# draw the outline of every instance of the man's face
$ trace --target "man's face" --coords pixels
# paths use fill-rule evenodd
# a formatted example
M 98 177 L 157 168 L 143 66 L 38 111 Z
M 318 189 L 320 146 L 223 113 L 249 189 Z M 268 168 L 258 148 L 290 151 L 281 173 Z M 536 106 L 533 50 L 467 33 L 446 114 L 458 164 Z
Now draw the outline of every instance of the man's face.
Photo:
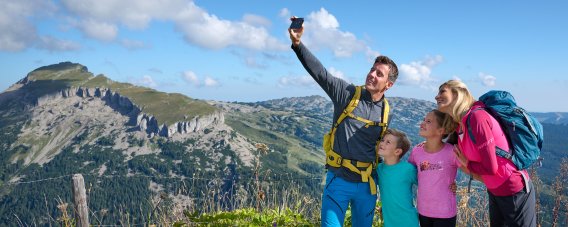
M 379 63 L 374 63 L 374 64 L 367 75 L 365 83 L 365 89 L 372 93 L 383 92 L 392 87 L 393 83 L 388 80 L 388 75 L 390 71 L 390 67 L 388 65 Z

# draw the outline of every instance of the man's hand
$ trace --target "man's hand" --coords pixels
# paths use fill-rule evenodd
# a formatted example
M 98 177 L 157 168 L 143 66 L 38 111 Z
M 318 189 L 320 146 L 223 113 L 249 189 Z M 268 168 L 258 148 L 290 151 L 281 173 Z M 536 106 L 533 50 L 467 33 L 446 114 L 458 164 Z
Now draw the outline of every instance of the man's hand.
M 299 29 L 288 29 L 291 41 L 294 46 L 298 46 L 300 44 L 300 40 L 303 33 L 303 26 Z M 290 20 L 294 20 L 296 17 L 294 16 L 290 18 Z

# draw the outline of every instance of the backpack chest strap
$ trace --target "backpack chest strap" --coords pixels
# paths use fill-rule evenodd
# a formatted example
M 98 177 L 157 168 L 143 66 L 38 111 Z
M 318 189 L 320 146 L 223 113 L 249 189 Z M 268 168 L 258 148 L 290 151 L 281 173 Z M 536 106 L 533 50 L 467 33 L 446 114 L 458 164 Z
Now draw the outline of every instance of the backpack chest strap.
M 368 128 L 370 126 L 379 126 L 386 127 L 387 125 L 387 123 L 383 122 L 377 122 L 373 121 L 357 116 L 356 117 L 353 113 L 349 113 L 347 116 L 351 118 L 355 119 L 364 123 L 365 123 L 365 127 Z
M 371 175 L 373 170 L 376 168 L 376 163 L 364 162 L 347 159 L 342 158 L 340 155 L 332 150 L 329 150 L 326 155 L 326 164 L 336 168 L 343 167 L 348 169 L 352 172 L 359 174 L 361 177 L 362 182 L 368 182 L 370 187 L 371 194 L 374 195 L 376 194 L 376 185 L 374 180 Z M 363 167 L 363 170 L 359 169 Z M 354 166 L 353 161 L 355 164 Z

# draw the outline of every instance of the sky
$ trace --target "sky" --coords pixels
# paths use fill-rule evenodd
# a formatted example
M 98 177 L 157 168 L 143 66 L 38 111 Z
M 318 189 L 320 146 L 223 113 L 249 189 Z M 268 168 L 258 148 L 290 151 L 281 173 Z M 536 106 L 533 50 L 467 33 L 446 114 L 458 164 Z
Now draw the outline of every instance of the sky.
M 68 61 L 84 65 L 95 75 L 102 74 L 115 81 L 130 83 L 169 93 L 180 93 L 196 99 L 226 101 L 254 102 L 280 98 L 319 95 L 327 97 L 305 70 L 290 47 L 291 42 L 287 30 L 292 15 L 305 18 L 302 41 L 332 74 L 354 84 L 362 85 L 376 55 L 387 55 L 397 63 L 400 73 L 395 85 L 387 92 L 387 97 L 403 97 L 434 101 L 438 86 L 449 79 L 459 79 L 466 83 L 474 96 L 478 97 L 490 90 L 506 90 L 512 93 L 519 105 L 532 112 L 568 112 L 568 70 L 568 1 L 515 1 L 511 0 L 495 1 L 484 0 L 472 1 L 324 1 L 204 0 L 0 0 L 0 91 L 4 91 L 38 67 Z

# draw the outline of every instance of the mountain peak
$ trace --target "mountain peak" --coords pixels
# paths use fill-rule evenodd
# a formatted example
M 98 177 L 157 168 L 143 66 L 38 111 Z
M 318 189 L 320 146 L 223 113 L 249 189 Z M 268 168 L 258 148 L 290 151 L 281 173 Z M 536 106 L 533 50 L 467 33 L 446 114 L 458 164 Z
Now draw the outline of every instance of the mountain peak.
M 59 62 L 61 63 L 45 66 L 39 67 L 31 72 L 23 79 L 17 82 L 17 84 L 21 84 L 23 85 L 33 81 L 41 81 L 58 80 L 71 82 L 72 81 L 84 81 L 88 80 L 93 77 L 93 74 L 89 72 L 87 67 L 77 63 L 67 62 Z
M 44 66 L 38 68 L 32 71 L 32 73 L 38 71 L 46 71 L 44 70 L 53 71 L 72 70 L 79 70 L 83 72 L 84 72 L 88 71 L 87 67 L 80 64 L 67 61 L 66 62 L 62 62 L 55 64 Z
M 175 93 L 171 94 L 127 83 L 115 82 L 101 74 L 95 76 L 83 65 L 71 62 L 62 62 L 41 67 L 34 70 L 21 80 L 0 95 L 0 101 L 12 99 L 18 97 L 34 106 L 50 103 L 55 103 L 54 100 L 61 101 L 68 98 L 77 96 L 89 100 L 96 97 L 101 99 L 104 103 L 120 113 L 129 117 L 138 125 L 146 131 L 169 135 L 175 132 L 186 132 L 199 129 L 214 121 L 223 122 L 223 116 L 216 108 L 203 101 L 193 99 L 184 95 Z

